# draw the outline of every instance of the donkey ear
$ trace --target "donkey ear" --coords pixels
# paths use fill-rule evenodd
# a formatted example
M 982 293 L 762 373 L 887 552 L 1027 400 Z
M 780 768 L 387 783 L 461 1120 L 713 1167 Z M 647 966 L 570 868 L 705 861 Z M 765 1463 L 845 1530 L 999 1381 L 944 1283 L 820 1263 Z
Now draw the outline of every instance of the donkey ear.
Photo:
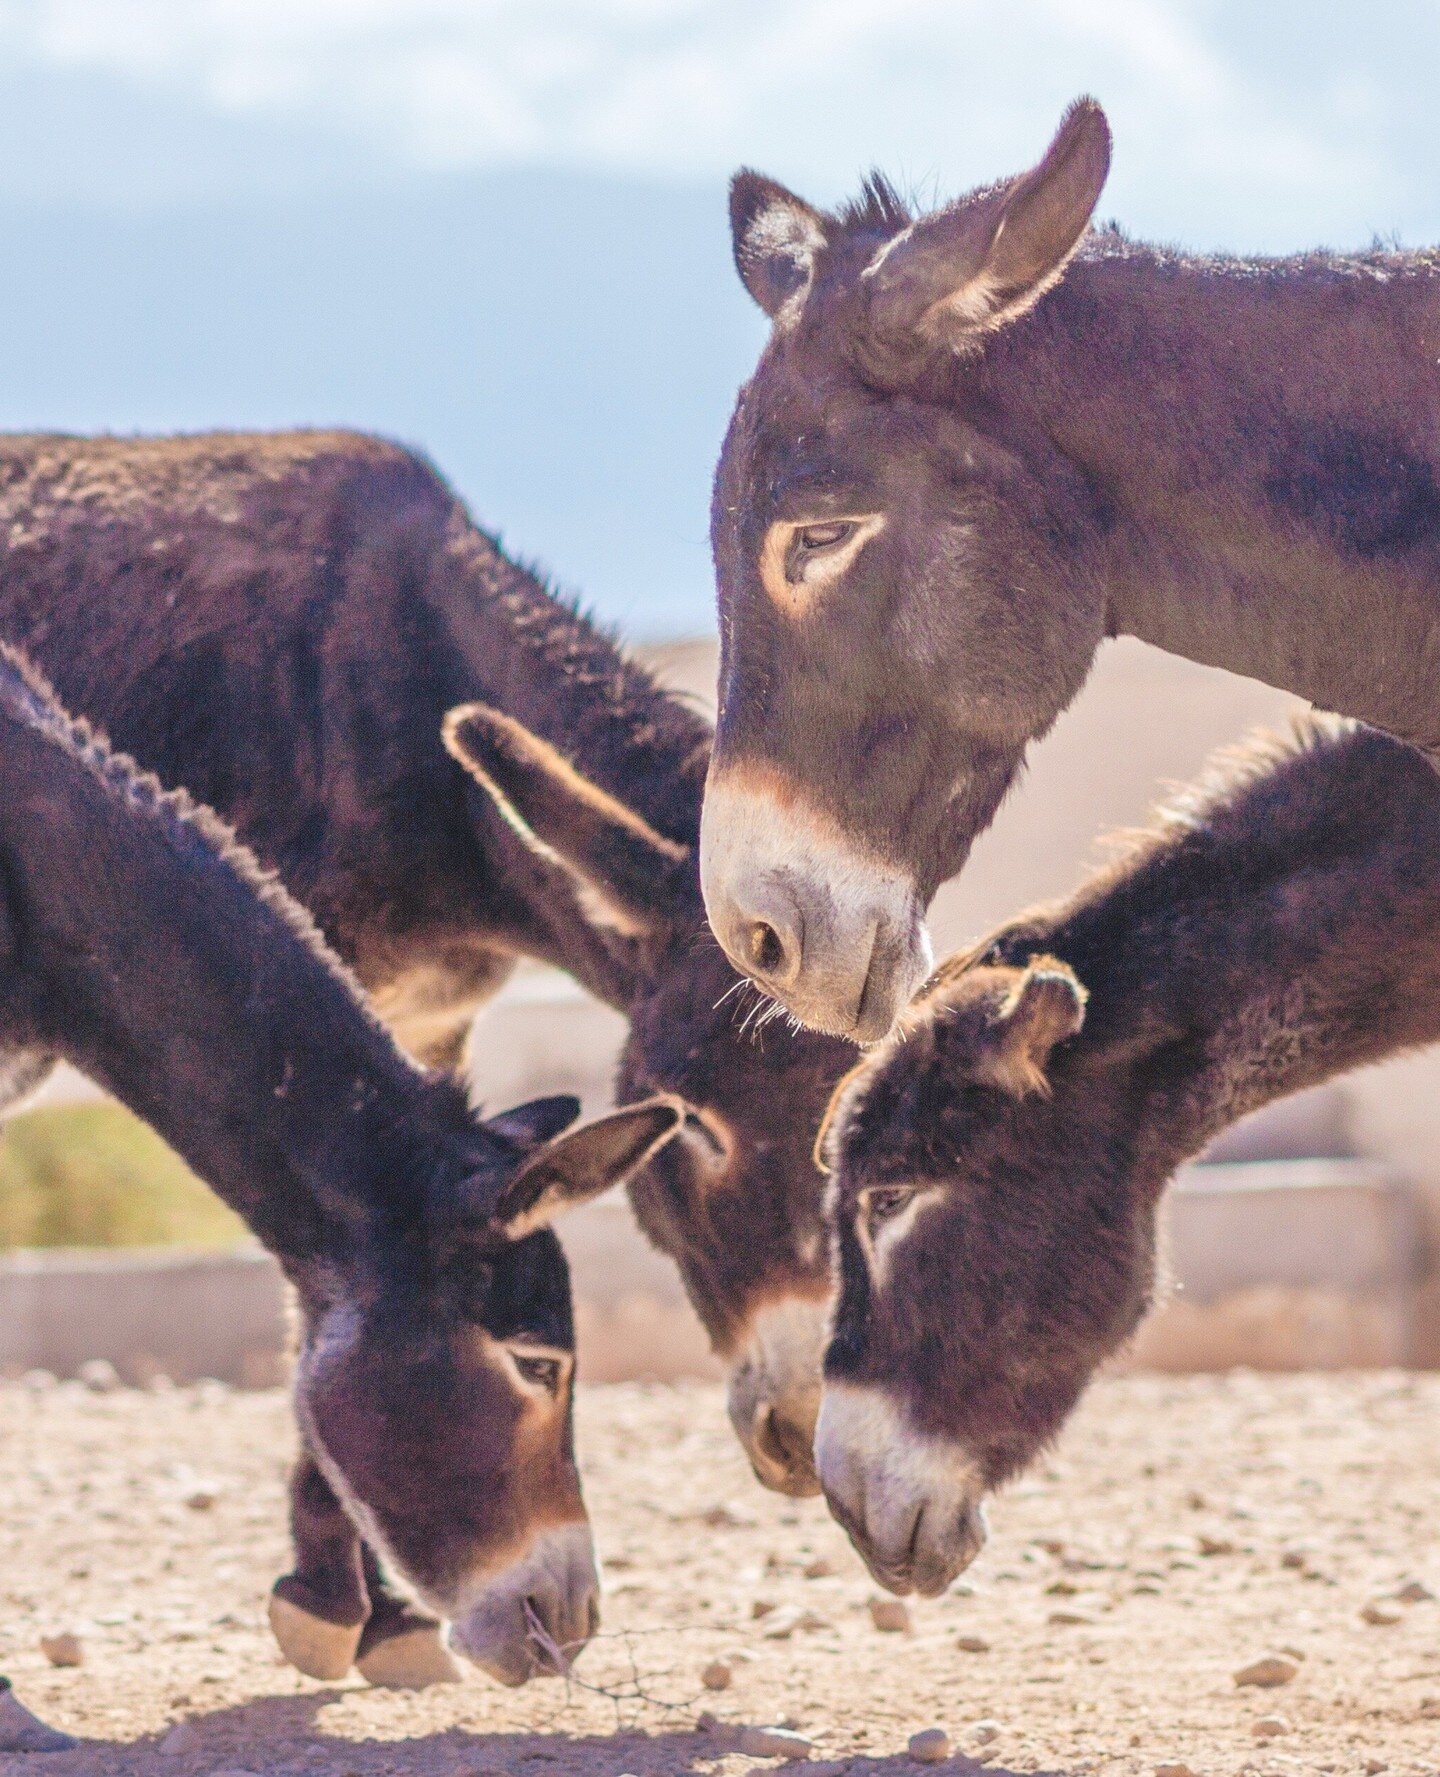
M 665 930 L 681 913 L 691 857 L 689 848 L 657 832 L 640 815 L 581 775 L 554 747 L 510 717 L 484 704 L 473 703 L 450 710 L 442 729 L 445 747 L 493 799 L 499 812 L 526 843 L 565 870 L 580 886 L 598 923 L 617 928 L 625 935 L 638 936 Z
M 870 286 L 870 317 L 877 330 L 888 335 L 916 334 L 960 346 L 1020 315 L 1059 279 L 1086 230 L 1110 166 L 1111 138 L 1105 115 L 1094 99 L 1083 98 L 1071 105 L 1045 155 L 1034 168 L 1011 181 L 915 222 L 882 251 L 863 274 Z
M 733 252 L 737 271 L 748 293 L 772 320 L 791 297 L 804 288 L 811 276 L 815 259 L 825 244 L 824 221 L 819 212 L 779 184 L 746 168 L 734 176 L 729 192 Z
M 548 1142 L 570 1126 L 581 1113 L 581 1100 L 573 1094 L 558 1094 L 534 1099 L 486 1119 L 488 1127 L 525 1148 Z
M 611 1113 L 549 1143 L 527 1161 L 502 1192 L 493 1216 L 511 1239 L 520 1239 L 547 1223 L 559 1212 L 594 1198 L 625 1179 L 653 1156 L 682 1126 L 686 1109 L 680 1099 L 658 1096 Z
M 996 1007 L 988 1023 L 977 1069 L 982 1078 L 1019 1099 L 1033 1093 L 1048 1096 L 1051 1091 L 1045 1070 L 1056 1044 L 1077 1034 L 1083 1025 L 1087 992 L 1068 966 L 1052 957 L 1033 957 L 1024 970 L 1015 972 L 1014 984 Z

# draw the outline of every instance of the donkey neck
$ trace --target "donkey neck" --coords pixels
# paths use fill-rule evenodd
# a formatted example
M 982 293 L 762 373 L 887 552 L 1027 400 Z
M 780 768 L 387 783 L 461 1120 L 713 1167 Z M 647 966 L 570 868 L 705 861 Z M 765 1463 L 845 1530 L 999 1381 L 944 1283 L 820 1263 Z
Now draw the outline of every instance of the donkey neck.
M 1440 399 L 1440 264 L 1432 254 L 1244 262 L 1182 258 L 1101 238 L 1031 316 L 987 353 L 979 378 L 995 400 L 1042 428 L 1089 485 L 1095 503 L 1088 564 L 1107 586 L 1110 633 L 1129 633 L 1179 655 L 1254 677 L 1432 748 L 1440 740 L 1440 450 L 1432 422 Z
M 0 749 L 6 782 L 0 824 L 10 941 L 0 1005 L 12 1036 L 62 1053 L 152 1125 L 295 1273 L 363 1239 L 404 1169 L 401 1152 L 431 1084 L 398 1055 L 307 918 L 209 812 L 160 786 L 67 717 L 7 660 L 0 660 Z
M 1076 898 L 1046 940 L 1092 990 L 1082 1050 L 1105 1067 L 1107 1052 L 1137 1086 L 1151 1141 L 1166 1173 L 1237 1117 L 1268 1102 L 1404 1048 L 1440 1039 L 1440 780 L 1413 751 L 1371 730 L 1316 734 L 1288 756 L 1257 748 L 1251 780 L 1207 806 L 1178 810 L 1163 828 Z

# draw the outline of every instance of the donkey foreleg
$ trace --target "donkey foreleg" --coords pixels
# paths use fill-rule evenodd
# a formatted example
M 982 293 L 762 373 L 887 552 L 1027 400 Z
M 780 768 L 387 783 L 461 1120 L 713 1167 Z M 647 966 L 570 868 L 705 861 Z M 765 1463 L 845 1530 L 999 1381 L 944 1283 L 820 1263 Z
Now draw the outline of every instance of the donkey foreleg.
M 465 1673 L 445 1643 L 443 1625 L 399 1591 L 385 1575 L 380 1562 L 368 1545 L 362 1545 L 362 1569 L 372 1611 L 363 1629 L 356 1661 L 357 1669 L 371 1684 L 390 1688 L 419 1689 L 435 1684 L 459 1681 Z
M 269 1604 L 269 1621 L 285 1659 L 308 1676 L 333 1682 L 346 1676 L 354 1663 L 371 1605 L 365 1586 L 360 1537 L 309 1453 L 302 1450 L 290 1479 L 290 1500 L 295 1569 L 274 1583 Z

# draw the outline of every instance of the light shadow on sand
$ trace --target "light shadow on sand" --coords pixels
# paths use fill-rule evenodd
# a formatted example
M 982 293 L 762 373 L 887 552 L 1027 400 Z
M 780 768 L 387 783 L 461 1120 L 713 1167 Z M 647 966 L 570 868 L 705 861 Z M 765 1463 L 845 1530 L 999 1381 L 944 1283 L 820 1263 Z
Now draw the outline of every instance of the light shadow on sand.
M 316 1724 L 321 1711 L 352 1693 L 339 1688 L 257 1699 L 190 1717 L 194 1737 L 178 1751 L 160 1733 L 131 1741 L 86 1740 L 69 1753 L 0 1757 L 2 1777 L 196 1777 L 199 1773 L 250 1774 L 254 1777 L 465 1777 L 684 1777 L 687 1772 L 709 1771 L 729 1750 L 723 1737 L 687 1728 L 649 1729 L 619 1727 L 614 1733 L 517 1732 L 454 1728 L 403 1739 L 357 1740 L 327 1732 Z M 921 1765 L 904 1755 L 848 1754 L 819 1747 L 810 1763 L 746 1762 L 751 1768 L 822 1777 L 982 1777 L 1067 1777 L 1063 1770 L 983 1764 L 959 1754 L 939 1765 Z

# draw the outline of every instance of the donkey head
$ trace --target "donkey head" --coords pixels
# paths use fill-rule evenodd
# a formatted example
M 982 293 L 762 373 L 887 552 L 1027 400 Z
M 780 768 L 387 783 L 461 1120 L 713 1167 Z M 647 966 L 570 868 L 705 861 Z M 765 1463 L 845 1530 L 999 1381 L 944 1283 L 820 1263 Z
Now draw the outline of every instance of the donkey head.
M 560 1671 L 596 1629 L 599 1584 L 572 1446 L 574 1339 L 567 1269 L 559 1243 L 545 1224 L 559 1209 L 604 1191 L 650 1157 L 674 1132 L 682 1113 L 674 1101 L 651 1100 L 561 1135 L 580 1107 L 574 1098 L 542 1100 L 477 1126 L 457 1087 L 437 1082 L 434 1102 L 454 1133 L 439 1158 L 426 1146 L 422 1194 L 398 1189 L 369 1225 L 351 1230 L 343 1258 L 302 1279 L 305 1324 L 296 1380 L 297 1413 L 309 1448 L 355 1526 L 426 1607 L 452 1621 L 452 1643 L 504 1683 L 522 1683 L 535 1672 Z
M 584 778 L 546 742 L 485 705 L 454 710 L 446 725 L 446 744 L 530 844 L 579 886 L 595 920 L 608 926 L 623 967 L 630 1028 L 617 1083 L 621 1101 L 659 1092 L 676 1093 L 689 1107 L 680 1135 L 633 1179 L 630 1195 L 651 1241 L 675 1260 L 717 1353 L 730 1369 L 730 1414 L 760 1480 L 784 1492 L 816 1493 L 812 1444 L 830 1292 L 828 1256 L 821 1215 L 821 1181 L 812 1161 L 813 1132 L 850 1053 L 832 1039 L 771 1024 L 755 1028 L 758 1007 L 735 992 L 742 985 L 706 930 L 692 847 L 662 836 L 607 791 Z
M 996 363 L 1025 353 L 1035 328 L 1016 324 L 1062 274 L 1085 231 L 1108 169 L 1109 131 L 1097 105 L 1080 102 L 1034 170 L 916 220 L 878 179 L 860 203 L 829 216 L 755 173 L 740 173 L 731 189 L 734 251 L 742 281 L 773 322 L 769 344 L 736 406 L 717 470 L 712 523 L 722 638 L 719 721 L 702 823 L 701 874 L 709 921 L 731 960 L 807 1024 L 867 1043 L 884 1034 L 929 967 L 923 910 L 993 816 L 1032 739 L 1044 732 L 1081 686 L 1104 626 L 1101 589 L 1073 546 L 1094 500 L 1035 414 L 996 392 Z
M 1157 1181 L 1142 1141 L 1144 1096 L 1136 1087 L 1136 1056 L 1122 1044 L 1107 1055 L 1087 1054 L 1081 1031 L 1086 995 L 1068 967 L 1042 956 L 1021 967 L 982 964 L 943 975 L 902 1021 L 891 1039 L 842 1084 L 827 1123 L 823 1153 L 834 1174 L 830 1214 L 839 1257 L 840 1291 L 817 1435 L 817 1463 L 828 1501 L 879 1582 L 899 1592 L 939 1593 L 974 1556 L 984 1541 L 983 1495 L 1022 1467 L 1056 1434 L 1102 1357 L 1116 1349 L 1138 1322 L 1151 1290 Z

